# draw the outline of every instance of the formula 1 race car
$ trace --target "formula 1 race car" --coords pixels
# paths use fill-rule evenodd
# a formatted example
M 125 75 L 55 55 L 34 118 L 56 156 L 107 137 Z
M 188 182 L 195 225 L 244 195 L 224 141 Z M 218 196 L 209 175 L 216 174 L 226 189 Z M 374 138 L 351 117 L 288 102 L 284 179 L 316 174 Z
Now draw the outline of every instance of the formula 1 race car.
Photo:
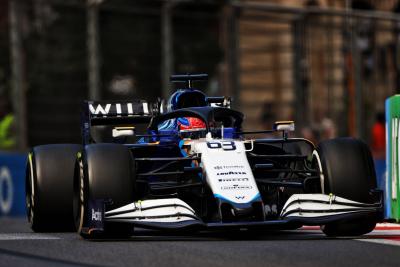
M 323 232 L 329 236 L 361 235 L 372 231 L 377 223 L 383 219 L 383 193 L 377 189 L 375 171 L 369 148 L 361 141 L 351 138 L 338 138 L 322 142 L 316 147 L 306 139 L 289 137 L 295 126 L 293 121 L 276 122 L 272 130 L 247 132 L 242 130 L 243 114 L 230 108 L 230 99 L 225 97 L 208 97 L 200 91 L 192 88 L 193 81 L 206 79 L 207 75 L 197 74 L 172 76 L 172 82 L 186 82 L 186 89 L 177 90 L 168 101 L 166 109 L 162 101 L 152 104 L 144 101 L 97 102 L 89 101 L 84 103 L 82 118 L 82 145 L 68 144 L 34 146 L 28 157 L 26 176 L 26 198 L 28 218 L 33 230 L 41 232 L 56 231 L 77 231 L 84 238 L 132 236 L 134 227 L 164 230 L 201 230 L 245 228 L 266 229 L 296 229 L 304 225 L 320 225 Z M 101 142 L 95 133 L 96 128 L 108 133 L 110 138 L 107 142 Z M 253 139 L 244 137 L 268 133 L 269 138 Z M 148 125 L 140 135 L 139 130 L 144 124 Z

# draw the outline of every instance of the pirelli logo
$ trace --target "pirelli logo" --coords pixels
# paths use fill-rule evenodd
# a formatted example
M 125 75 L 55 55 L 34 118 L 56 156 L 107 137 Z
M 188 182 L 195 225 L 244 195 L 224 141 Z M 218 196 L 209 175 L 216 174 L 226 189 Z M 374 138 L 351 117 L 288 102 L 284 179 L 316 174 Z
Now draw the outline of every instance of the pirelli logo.
M 150 114 L 149 110 L 149 106 L 147 102 L 141 103 L 97 103 L 89 104 L 89 110 L 92 115 L 97 117 L 98 116 L 106 117 L 109 116 L 116 116 L 118 117 L 123 116 L 146 115 Z

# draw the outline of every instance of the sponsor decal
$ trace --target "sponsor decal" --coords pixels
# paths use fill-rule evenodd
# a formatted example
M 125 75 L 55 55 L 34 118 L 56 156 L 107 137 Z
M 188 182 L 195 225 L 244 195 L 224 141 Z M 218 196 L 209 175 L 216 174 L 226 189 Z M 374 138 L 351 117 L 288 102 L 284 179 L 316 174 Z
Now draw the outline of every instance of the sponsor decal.
M 110 112 L 119 115 L 124 114 L 128 114 L 126 115 L 131 116 L 137 114 L 149 114 L 149 108 L 148 103 L 145 102 L 140 104 L 126 103 L 122 104 L 118 103 L 112 104 L 89 104 L 89 110 L 92 115 L 101 115 L 105 116 L 109 114 Z
M 103 199 L 96 199 L 94 200 L 89 200 L 88 213 L 87 219 L 89 224 L 89 228 L 94 228 L 98 230 L 103 229 L 104 225 L 103 226 L 104 218 L 104 203 L 105 203 Z
M 236 199 L 241 200 L 245 199 L 245 196 L 235 196 Z
M 248 185 L 233 185 L 231 186 L 221 186 L 221 190 L 249 190 L 253 188 L 252 186 Z
M 101 222 L 102 220 L 102 215 L 100 211 L 95 211 L 94 209 L 90 210 L 92 211 L 92 215 L 91 217 L 93 221 L 97 221 Z
M 227 172 L 223 172 L 217 173 L 217 176 L 221 176 L 232 175 L 245 175 L 248 173 L 244 172 L 238 172 L 231 171 Z
M 208 148 L 213 149 L 220 149 L 222 148 L 224 150 L 231 151 L 236 150 L 235 142 L 231 141 L 213 141 L 211 142 L 207 142 L 207 144 Z
M 96 108 L 91 104 L 90 103 L 89 108 L 90 112 L 95 115 L 100 115 L 98 114 L 107 115 L 109 113 L 111 106 L 111 104 L 106 104 L 106 105 L 104 109 L 103 106 L 99 104 L 98 104 Z
M 215 171 L 216 170 L 231 169 L 242 169 L 246 168 L 242 165 L 227 165 L 223 166 L 214 166 Z
M 219 182 L 242 182 L 249 181 L 249 178 L 225 178 L 221 179 L 218 179 Z

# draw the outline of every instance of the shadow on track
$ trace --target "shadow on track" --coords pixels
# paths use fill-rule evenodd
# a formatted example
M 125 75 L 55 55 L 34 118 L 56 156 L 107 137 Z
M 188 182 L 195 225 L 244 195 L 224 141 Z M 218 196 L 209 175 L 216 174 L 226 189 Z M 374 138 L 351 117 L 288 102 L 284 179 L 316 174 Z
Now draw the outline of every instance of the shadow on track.
M 327 237 L 320 231 L 290 230 L 277 231 L 257 230 L 236 230 L 214 231 L 190 232 L 164 231 L 160 231 L 140 229 L 135 231 L 134 235 L 129 238 L 119 239 L 121 238 L 111 239 L 96 239 L 91 241 L 95 242 L 124 241 L 261 241 L 274 240 L 278 241 L 280 240 L 284 241 L 291 240 L 327 240 L 348 239 L 361 238 L 359 237 L 345 237 L 337 238 Z

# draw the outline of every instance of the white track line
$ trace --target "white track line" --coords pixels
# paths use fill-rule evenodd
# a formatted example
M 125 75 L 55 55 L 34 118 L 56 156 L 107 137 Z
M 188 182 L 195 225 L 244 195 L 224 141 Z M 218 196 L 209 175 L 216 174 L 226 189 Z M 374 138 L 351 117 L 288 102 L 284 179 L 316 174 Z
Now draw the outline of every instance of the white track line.
M 386 245 L 389 245 L 400 246 L 400 241 L 393 240 L 387 239 L 355 239 L 356 241 L 360 241 L 374 243 Z
M 8 234 L 3 233 L 1 234 L 0 235 L 0 241 L 19 240 L 56 240 L 60 239 L 59 237 L 42 234 L 32 233 L 6 233 Z

